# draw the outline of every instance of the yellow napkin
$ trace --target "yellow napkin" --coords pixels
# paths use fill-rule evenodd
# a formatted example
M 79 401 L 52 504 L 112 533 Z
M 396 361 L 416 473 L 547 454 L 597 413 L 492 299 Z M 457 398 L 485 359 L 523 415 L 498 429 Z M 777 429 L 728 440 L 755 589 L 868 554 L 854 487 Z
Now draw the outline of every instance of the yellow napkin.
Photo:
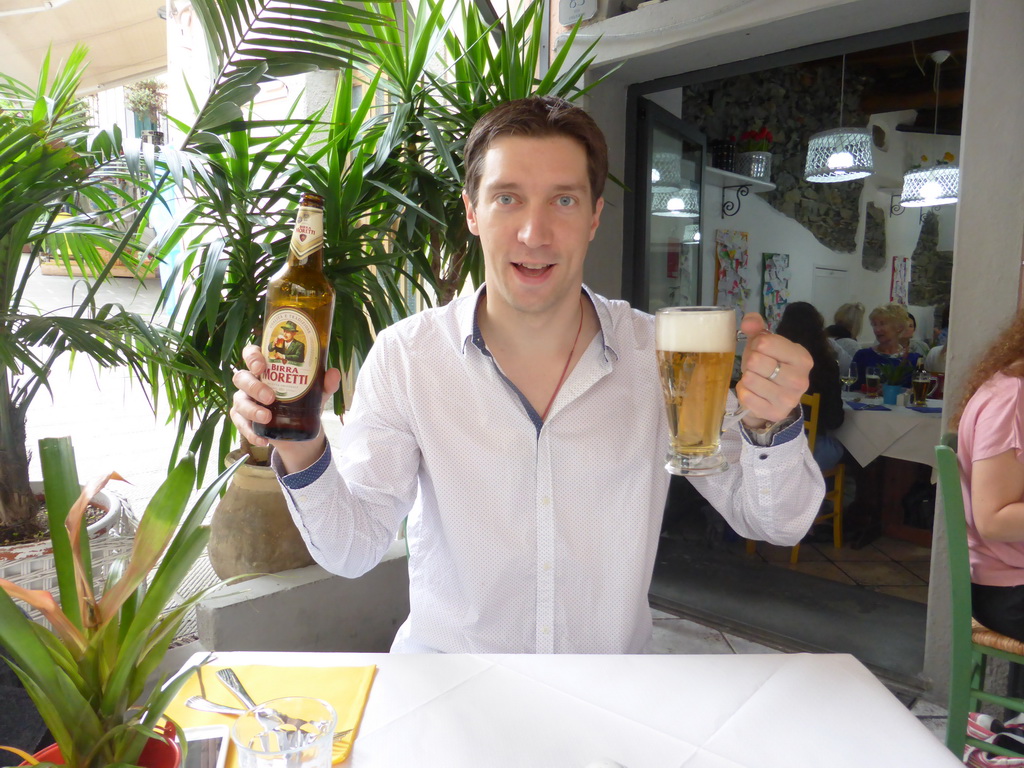
M 287 696 L 308 696 L 322 699 L 333 705 L 338 717 L 336 731 L 353 730 L 349 735 L 334 742 L 333 763 L 339 763 L 348 758 L 365 707 L 376 669 L 375 665 L 361 667 L 313 667 L 232 666 L 238 677 L 255 701 L 260 702 Z M 193 695 L 201 695 L 198 675 L 194 672 L 167 709 L 166 716 L 183 728 L 216 724 L 233 725 L 235 717 L 199 711 L 185 707 L 184 702 Z M 210 664 L 202 667 L 202 676 L 207 698 L 217 703 L 242 708 L 241 704 L 215 674 L 223 665 Z M 239 768 L 233 743 L 228 749 L 227 768 Z

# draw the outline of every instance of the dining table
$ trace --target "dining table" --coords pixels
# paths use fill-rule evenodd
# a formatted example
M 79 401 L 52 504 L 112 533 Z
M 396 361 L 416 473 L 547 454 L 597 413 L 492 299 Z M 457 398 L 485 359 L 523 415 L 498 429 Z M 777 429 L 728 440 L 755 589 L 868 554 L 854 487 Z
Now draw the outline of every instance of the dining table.
M 242 684 L 253 681 L 257 667 L 274 686 L 261 689 L 262 696 L 323 695 L 333 678 L 356 668 L 372 667 L 372 684 L 362 690 L 366 707 L 342 705 L 339 709 L 357 714 L 336 727 L 355 729 L 351 751 L 340 765 L 355 768 L 598 768 L 861 768 L 871 766 L 950 768 L 962 764 L 861 662 L 846 654 L 638 655 L 579 655 L 393 654 L 279 652 L 228 652 L 193 655 L 182 670 L 200 663 L 237 670 Z M 231 721 L 226 716 L 179 708 L 175 716 L 182 728 Z M 215 685 L 216 675 L 204 673 L 206 696 L 223 704 L 237 704 L 226 690 Z M 238 764 L 229 752 L 228 768 Z
M 934 468 L 936 463 L 934 450 L 940 439 L 942 400 L 928 400 L 922 409 L 900 405 L 885 405 L 879 397 L 857 401 L 844 401 L 844 423 L 833 433 L 862 467 L 881 456 L 925 464 Z
M 941 437 L 942 400 L 929 399 L 923 407 L 884 404 L 881 398 L 863 398 L 844 400 L 844 422 L 833 434 L 865 471 L 858 481 L 858 494 L 849 519 L 860 518 L 859 530 L 850 538 L 853 548 L 864 546 L 882 534 L 924 546 L 931 546 L 931 529 L 908 524 L 905 517 L 904 499 L 909 492 L 935 482 L 935 448 Z

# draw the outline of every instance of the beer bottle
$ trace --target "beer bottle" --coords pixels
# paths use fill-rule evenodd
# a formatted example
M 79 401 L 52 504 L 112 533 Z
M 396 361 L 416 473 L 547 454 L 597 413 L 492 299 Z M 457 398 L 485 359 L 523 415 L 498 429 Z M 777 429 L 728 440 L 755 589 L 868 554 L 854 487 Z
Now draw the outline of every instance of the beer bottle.
M 323 218 L 324 198 L 307 192 L 301 196 L 286 265 L 273 277 L 268 286 L 261 349 L 267 360 L 267 368 L 260 379 L 273 389 L 277 399 L 270 407 L 272 418 L 268 424 L 253 423 L 255 434 L 274 440 L 311 440 L 319 434 L 326 358 L 335 303 L 335 291 L 323 273 Z

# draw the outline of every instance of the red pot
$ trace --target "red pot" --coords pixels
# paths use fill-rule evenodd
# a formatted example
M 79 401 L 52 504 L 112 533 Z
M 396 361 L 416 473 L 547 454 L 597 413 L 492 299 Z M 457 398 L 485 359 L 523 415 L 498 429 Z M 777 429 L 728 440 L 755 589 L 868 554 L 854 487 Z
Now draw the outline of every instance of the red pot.
M 168 723 L 163 726 L 155 729 L 162 732 L 167 741 L 151 738 L 143 749 L 139 759 L 139 765 L 145 768 L 178 768 L 181 763 L 181 751 L 176 739 L 176 731 L 172 723 Z M 52 744 L 32 756 L 39 761 L 63 765 L 64 761 L 57 744 Z M 23 766 L 29 765 L 22 762 Z

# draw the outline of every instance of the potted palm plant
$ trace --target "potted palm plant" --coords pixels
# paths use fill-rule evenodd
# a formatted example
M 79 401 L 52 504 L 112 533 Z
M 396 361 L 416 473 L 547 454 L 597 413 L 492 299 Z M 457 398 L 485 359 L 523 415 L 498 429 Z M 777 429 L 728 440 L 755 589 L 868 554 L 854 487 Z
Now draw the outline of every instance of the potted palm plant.
M 457 33 L 440 3 L 423 0 L 416 4 L 373 4 L 373 15 L 348 25 L 360 42 L 354 65 L 342 67 L 330 106 L 308 117 L 267 124 L 244 116 L 222 126 L 205 129 L 202 159 L 193 158 L 203 169 L 179 189 L 187 212 L 163 241 L 183 250 L 184 294 L 164 297 L 175 306 L 173 321 L 190 343 L 167 373 L 168 402 L 178 417 L 180 443 L 201 457 L 222 457 L 235 446 L 235 434 L 229 418 L 231 379 L 244 346 L 260 333 L 265 286 L 287 255 L 291 208 L 304 188 L 326 197 L 324 270 L 338 291 L 328 363 L 347 370 L 368 350 L 377 331 L 414 310 L 416 299 L 450 301 L 470 275 L 482 276 L 482 259 L 466 227 L 461 200 L 461 149 L 476 118 L 498 102 L 537 93 L 577 94 L 588 62 L 566 62 L 567 44 L 544 76 L 539 75 L 544 4 L 532 3 L 520 17 L 487 24 L 475 3 L 461 4 L 461 27 Z M 246 467 L 235 482 L 265 489 L 256 515 L 252 496 L 239 503 L 227 498 L 214 516 L 211 561 L 220 576 L 296 567 L 295 553 L 306 555 L 271 471 Z M 198 2 L 211 44 L 259 24 L 221 25 L 206 0 Z M 309 35 L 296 37 L 293 65 L 304 60 Z M 322 5 L 317 8 L 306 19 L 323 19 Z M 237 450 L 259 461 L 250 445 Z M 283 555 L 271 562 L 267 551 L 281 549 Z M 334 408 L 339 414 L 345 406 L 339 395 Z M 215 50 L 235 50 L 238 46 L 218 44 Z
M 85 50 L 77 47 L 64 63 L 52 66 L 47 55 L 38 84 L 32 87 L 0 73 L 0 276 L 0 428 L 0 542 L 7 532 L 31 530 L 40 506 L 30 486 L 25 424 L 28 410 L 38 394 L 48 388 L 48 376 L 62 354 L 74 352 L 104 366 L 126 366 L 140 381 L 149 381 L 149 361 L 166 352 L 167 331 L 116 305 L 99 306 L 95 293 L 118 259 L 137 268 L 133 255 L 137 250 L 136 235 L 145 215 L 146 201 L 125 192 L 128 187 L 144 188 L 144 181 L 124 163 L 119 131 L 91 131 L 88 115 L 75 95 L 85 64 Z M 63 263 L 78 265 L 84 274 L 95 275 L 84 298 L 65 312 L 42 314 L 26 299 L 26 283 L 47 250 Z
M 151 688 L 147 685 L 162 660 L 187 610 L 206 593 L 173 604 L 180 584 L 205 546 L 210 532 L 202 524 L 210 506 L 235 467 L 218 477 L 186 513 L 197 470 L 190 456 L 172 470 L 143 513 L 130 556 L 112 567 L 101 590 L 94 591 L 89 548 L 83 536 L 83 516 L 89 500 L 116 473 L 96 480 L 80 493 L 76 484 L 67 482 L 75 474 L 69 443 L 43 457 L 50 516 L 63 517 L 70 545 L 57 560 L 59 599 L 48 591 L 24 589 L 0 578 L 0 644 L 5 650 L 6 660 L 25 686 L 56 743 L 35 758 L 76 768 L 100 768 L 117 764 L 143 765 L 149 768 L 176 768 L 179 756 L 173 742 L 173 728 L 162 727 L 162 714 L 186 677 Z M 40 611 L 50 625 L 33 622 L 19 609 L 16 599 Z

